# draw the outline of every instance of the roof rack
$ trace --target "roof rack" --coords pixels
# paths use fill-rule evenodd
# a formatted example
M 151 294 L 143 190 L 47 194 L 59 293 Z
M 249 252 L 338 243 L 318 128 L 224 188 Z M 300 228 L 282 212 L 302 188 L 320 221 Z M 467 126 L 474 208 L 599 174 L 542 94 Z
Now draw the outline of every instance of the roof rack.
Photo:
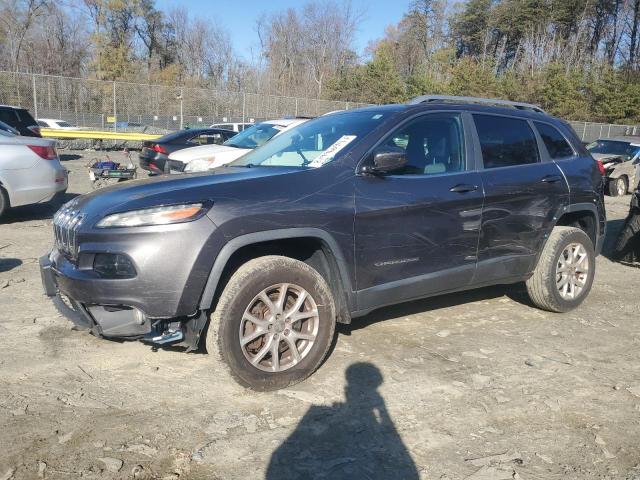
M 540 113 L 545 113 L 541 107 L 532 104 L 496 99 L 491 99 L 476 97 L 455 96 L 441 95 L 424 95 L 411 99 L 406 103 L 410 105 L 417 105 L 423 103 L 444 103 L 448 102 L 457 103 L 465 103 L 486 104 L 498 106 L 506 106 L 515 108 L 521 110 L 529 110 Z

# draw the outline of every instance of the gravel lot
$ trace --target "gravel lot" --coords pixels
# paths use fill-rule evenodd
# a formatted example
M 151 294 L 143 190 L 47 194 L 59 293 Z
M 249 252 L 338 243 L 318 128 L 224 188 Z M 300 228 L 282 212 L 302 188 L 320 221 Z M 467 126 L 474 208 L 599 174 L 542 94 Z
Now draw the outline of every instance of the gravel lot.
M 384 309 L 340 328 L 333 352 L 321 369 L 304 383 L 278 393 L 262 394 L 245 391 L 216 373 L 206 355 L 172 350 L 154 351 L 143 344 L 106 341 L 73 329 L 42 294 L 37 259 L 51 246 L 51 206 L 16 208 L 0 225 L 0 480 L 43 478 L 279 479 L 297 477 L 298 469 L 314 469 L 317 478 L 521 479 L 640 479 L 640 333 L 638 329 L 640 269 L 621 266 L 601 255 L 592 294 L 579 310 L 563 315 L 546 313 L 527 306 L 516 287 L 499 287 L 445 296 Z M 70 171 L 70 193 L 88 192 L 87 159 L 100 155 L 68 154 L 64 163 Z M 616 234 L 628 209 L 629 198 L 608 199 L 609 233 Z

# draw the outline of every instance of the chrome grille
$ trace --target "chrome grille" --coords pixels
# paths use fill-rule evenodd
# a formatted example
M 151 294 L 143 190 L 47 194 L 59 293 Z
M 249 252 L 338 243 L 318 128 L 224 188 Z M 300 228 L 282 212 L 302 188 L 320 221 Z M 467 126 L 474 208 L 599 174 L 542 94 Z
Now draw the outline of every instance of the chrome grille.
M 85 215 L 75 209 L 73 204 L 64 206 L 54 215 L 53 222 L 53 226 L 55 241 L 55 245 L 60 251 L 69 255 L 73 258 L 76 258 L 78 252 L 77 235 L 77 231 L 81 224 Z

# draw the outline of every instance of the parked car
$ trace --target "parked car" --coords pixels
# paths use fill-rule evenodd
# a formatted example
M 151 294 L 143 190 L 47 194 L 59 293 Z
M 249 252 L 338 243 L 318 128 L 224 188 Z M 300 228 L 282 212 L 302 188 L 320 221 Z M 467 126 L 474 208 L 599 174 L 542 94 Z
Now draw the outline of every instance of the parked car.
M 1 121 L 0 122 L 0 130 L 4 131 L 5 132 L 11 133 L 15 135 L 20 135 L 20 133 L 14 128 Z
M 16 129 L 21 136 L 41 137 L 40 132 L 40 128 L 36 121 L 26 109 L 18 107 L 4 105 L 0 105 L 0 121 Z
M 233 131 L 215 128 L 203 128 L 199 129 L 193 129 L 183 130 L 171 133 L 152 141 L 144 141 L 142 150 L 139 156 L 139 166 L 153 174 L 169 173 L 168 165 L 166 164 L 169 154 L 187 148 L 203 145 L 219 145 L 231 138 L 237 133 Z
M 8 132 L 0 131 L 0 218 L 10 208 L 24 205 L 56 201 L 64 195 L 68 184 L 67 171 L 62 167 L 57 154 L 54 140 L 23 136 L 18 136 Z
M 640 185 L 638 185 L 633 195 L 628 215 L 620 232 L 617 239 L 614 252 L 614 257 L 619 261 L 631 265 L 640 266 Z
M 59 130 L 78 130 L 79 127 L 63 120 L 55 119 L 42 118 L 37 120 L 38 125 L 42 128 L 47 128 Z
M 524 282 L 533 304 L 548 311 L 566 312 L 581 304 L 590 291 L 606 229 L 601 170 L 569 125 L 530 105 L 503 101 L 449 97 L 420 97 L 405 105 L 378 106 L 335 113 L 297 125 L 229 165 L 208 174 L 161 177 L 78 197 L 63 207 L 54 220 L 55 248 L 40 259 L 45 292 L 67 317 L 99 336 L 143 340 L 155 346 L 180 345 L 191 351 L 204 345 L 215 363 L 213 375 L 229 372 L 240 384 L 260 391 L 282 388 L 305 379 L 317 369 L 330 349 L 336 322 L 349 323 L 383 306 L 488 285 Z
M 640 180 L 637 174 L 637 166 L 640 162 L 640 137 L 625 136 L 606 139 L 600 139 L 588 145 L 587 148 L 593 157 L 603 163 L 606 173 L 606 193 L 611 196 L 618 196 L 625 195 L 634 190 Z
M 282 119 L 263 122 L 246 129 L 221 145 L 207 145 L 181 150 L 169 155 L 170 171 L 177 173 L 186 172 L 184 173 L 202 172 L 228 164 L 245 154 L 258 147 L 263 145 L 274 137 L 308 120 L 306 119 Z
M 253 126 L 255 124 L 252 122 L 243 122 L 235 123 L 215 123 L 209 126 L 212 128 L 218 128 L 227 130 L 231 130 L 237 133 L 241 132 L 246 129 Z

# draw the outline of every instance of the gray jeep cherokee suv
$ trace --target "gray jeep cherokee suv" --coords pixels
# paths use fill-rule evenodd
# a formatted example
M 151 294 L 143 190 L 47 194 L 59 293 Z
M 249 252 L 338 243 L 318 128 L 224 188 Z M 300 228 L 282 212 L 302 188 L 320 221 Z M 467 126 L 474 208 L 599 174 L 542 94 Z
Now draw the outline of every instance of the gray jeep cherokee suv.
M 579 305 L 589 293 L 595 273 L 595 256 L 602 247 L 605 228 L 602 172 L 569 126 L 531 105 L 493 100 L 423 96 L 407 104 L 366 108 L 327 115 L 298 126 L 227 166 L 205 174 L 174 176 L 129 182 L 78 197 L 64 206 L 54 217 L 55 247 L 40 260 L 45 291 L 67 317 L 101 337 L 142 340 L 156 346 L 179 345 L 191 350 L 203 347 L 241 384 L 257 390 L 279 389 L 307 378 L 320 365 L 332 342 L 336 322 L 346 323 L 386 305 L 487 285 L 524 282 L 535 306 L 561 313 Z

